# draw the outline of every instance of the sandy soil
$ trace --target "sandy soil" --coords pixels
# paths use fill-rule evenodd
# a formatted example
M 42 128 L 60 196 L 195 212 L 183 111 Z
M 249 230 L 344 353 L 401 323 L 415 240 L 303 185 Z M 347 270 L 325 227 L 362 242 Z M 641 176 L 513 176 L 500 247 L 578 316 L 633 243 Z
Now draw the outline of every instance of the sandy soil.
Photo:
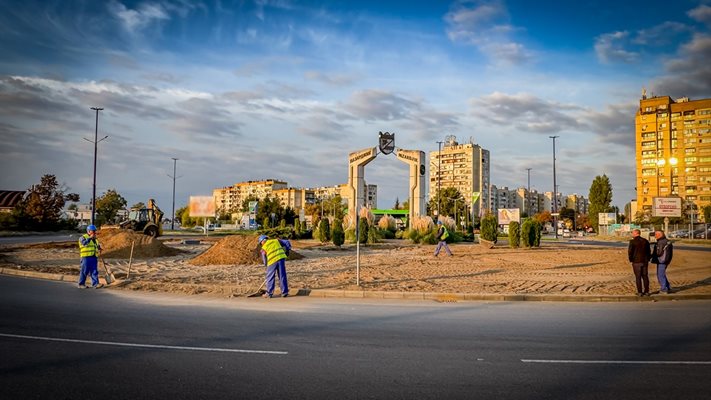
M 465 243 L 450 246 L 455 256 L 433 256 L 434 246 L 413 245 L 406 241 L 393 240 L 361 248 L 360 276 L 361 288 L 356 287 L 356 247 L 348 244 L 341 249 L 311 241 L 293 241 L 294 248 L 303 258 L 286 262 L 291 293 L 301 289 L 347 289 L 351 290 L 462 293 L 531 294 L 604 294 L 623 295 L 636 293 L 632 268 L 626 260 L 626 248 L 575 246 L 546 243 L 539 249 L 512 249 L 501 246 L 488 250 L 477 244 Z M 195 294 L 205 293 L 229 296 L 242 296 L 255 292 L 264 280 L 264 267 L 256 264 L 228 265 L 193 265 L 192 260 L 206 252 L 221 239 L 213 239 L 196 245 L 183 244 L 179 241 L 164 242 L 170 249 L 181 250 L 176 255 L 133 259 L 128 280 L 129 259 L 125 258 L 105 259 L 118 279 L 125 281 L 117 287 L 135 290 L 149 290 Z M 6 245 L 0 249 L 0 266 L 13 268 L 75 275 L 79 273 L 78 250 L 74 242 L 33 245 Z M 711 258 L 709 252 L 682 250 L 675 250 L 674 259 L 667 273 L 673 288 L 680 293 L 711 293 Z M 653 292 L 659 289 L 655 274 L 655 265 L 650 265 L 650 285 Z

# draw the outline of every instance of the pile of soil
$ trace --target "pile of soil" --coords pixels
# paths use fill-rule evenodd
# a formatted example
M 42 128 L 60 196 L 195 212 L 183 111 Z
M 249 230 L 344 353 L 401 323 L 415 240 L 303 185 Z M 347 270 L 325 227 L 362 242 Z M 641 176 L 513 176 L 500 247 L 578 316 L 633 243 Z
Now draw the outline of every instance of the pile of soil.
M 262 263 L 257 240 L 258 236 L 232 235 L 224 238 L 203 253 L 189 261 L 191 264 L 200 266 L 211 265 L 258 265 Z M 290 260 L 305 258 L 292 249 L 288 258 Z
M 182 253 L 181 250 L 169 247 L 165 245 L 160 241 L 149 236 L 129 230 L 117 229 L 100 229 L 98 236 L 99 242 L 102 248 L 102 256 L 106 258 L 129 258 L 131 254 L 131 249 L 132 243 L 134 243 L 133 254 L 133 258 L 147 258 L 173 256 Z

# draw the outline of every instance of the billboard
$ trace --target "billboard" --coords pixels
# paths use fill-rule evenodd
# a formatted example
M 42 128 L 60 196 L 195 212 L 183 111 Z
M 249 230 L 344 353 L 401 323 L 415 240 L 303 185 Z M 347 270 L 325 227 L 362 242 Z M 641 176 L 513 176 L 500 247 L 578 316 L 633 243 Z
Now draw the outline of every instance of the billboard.
M 189 207 L 189 213 L 190 217 L 216 217 L 216 210 L 214 198 L 211 196 L 190 196 Z
M 653 200 L 652 216 L 657 217 L 681 217 L 682 213 L 682 202 L 680 197 L 654 197 Z
M 604 225 L 606 226 L 616 224 L 616 214 L 614 213 L 598 213 L 598 221 L 599 225 Z
M 498 209 L 498 224 L 503 225 L 508 225 L 512 222 L 520 222 L 520 210 L 517 208 L 513 209 Z

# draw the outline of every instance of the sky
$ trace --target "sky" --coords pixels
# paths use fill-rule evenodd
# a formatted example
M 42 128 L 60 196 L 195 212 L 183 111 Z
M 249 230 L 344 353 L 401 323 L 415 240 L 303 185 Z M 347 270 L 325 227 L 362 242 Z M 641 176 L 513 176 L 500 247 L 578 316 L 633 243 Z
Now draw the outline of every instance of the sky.
M 98 142 L 97 197 L 114 188 L 132 205 L 153 197 L 165 212 L 171 209 L 175 157 L 175 208 L 186 205 L 190 196 L 211 195 L 212 190 L 248 180 L 279 179 L 294 187 L 331 186 L 348 182 L 348 153 L 378 145 L 378 131 L 395 132 L 395 147 L 433 152 L 449 134 L 462 143 L 472 141 L 491 152 L 491 184 L 512 189 L 529 185 L 539 192 L 553 191 L 553 135 L 556 148 L 556 176 L 559 193 L 586 195 L 595 176 L 607 174 L 613 186 L 613 204 L 621 208 L 635 197 L 634 117 L 644 87 L 649 94 L 696 99 L 711 97 L 711 0 L 560 1 L 292 1 L 288 0 L 146 1 L 0 1 L 0 190 L 23 190 L 39 182 L 43 174 L 54 174 L 67 192 L 79 193 L 83 204 L 91 200 L 96 122 L 94 107 L 104 108 L 98 118 Z M 378 206 L 383 209 L 407 198 L 408 166 L 391 155 L 380 155 L 366 167 L 365 181 L 378 186 Z

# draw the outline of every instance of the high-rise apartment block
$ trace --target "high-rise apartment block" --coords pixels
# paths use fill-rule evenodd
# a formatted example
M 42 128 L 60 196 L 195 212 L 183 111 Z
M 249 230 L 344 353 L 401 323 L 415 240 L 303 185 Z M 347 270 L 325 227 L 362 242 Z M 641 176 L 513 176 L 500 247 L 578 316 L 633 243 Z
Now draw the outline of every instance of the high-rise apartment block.
M 440 150 L 430 152 L 430 198 L 434 197 L 438 190 L 452 187 L 458 189 L 473 215 L 478 216 L 482 210 L 490 209 L 491 200 L 490 189 L 490 164 L 489 151 L 482 148 L 478 144 L 471 143 L 459 144 L 454 136 L 448 136 Z
M 700 208 L 711 203 L 711 99 L 691 100 L 687 98 L 673 99 L 668 96 L 656 96 L 648 98 L 644 91 L 635 117 L 637 210 L 650 215 L 654 197 L 681 197 L 685 208 L 693 204 Z

